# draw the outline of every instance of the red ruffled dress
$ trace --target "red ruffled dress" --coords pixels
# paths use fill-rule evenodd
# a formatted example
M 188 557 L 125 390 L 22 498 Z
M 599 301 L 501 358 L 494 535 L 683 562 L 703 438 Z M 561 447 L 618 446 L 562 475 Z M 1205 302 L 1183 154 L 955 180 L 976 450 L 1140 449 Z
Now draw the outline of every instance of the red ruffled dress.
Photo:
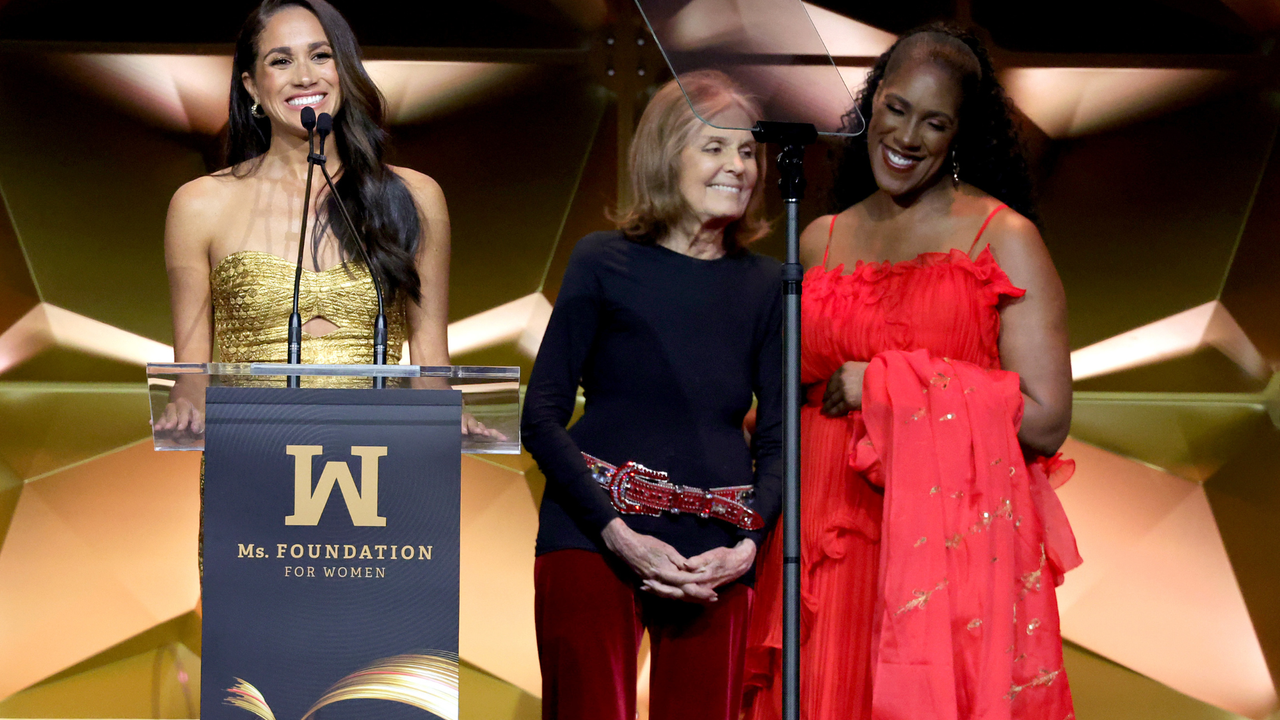
M 1065 719 L 1074 715 L 1064 672 L 1054 589 L 1064 572 L 1080 562 L 1068 523 L 1052 489 L 1069 477 L 1074 464 L 1057 459 L 1024 459 L 1016 437 L 1023 404 L 1016 374 L 999 370 L 1000 305 L 1025 293 L 1011 283 L 987 247 L 974 258 L 956 249 L 897 263 L 858 263 L 851 273 L 816 266 L 804 277 L 802 383 L 813 384 L 801 413 L 802 557 L 801 717 L 805 720 L 874 720 Z M 747 719 L 780 718 L 782 579 L 780 524 L 764 545 L 746 658 Z M 862 410 L 837 419 L 820 414 L 825 382 L 848 360 L 868 362 Z

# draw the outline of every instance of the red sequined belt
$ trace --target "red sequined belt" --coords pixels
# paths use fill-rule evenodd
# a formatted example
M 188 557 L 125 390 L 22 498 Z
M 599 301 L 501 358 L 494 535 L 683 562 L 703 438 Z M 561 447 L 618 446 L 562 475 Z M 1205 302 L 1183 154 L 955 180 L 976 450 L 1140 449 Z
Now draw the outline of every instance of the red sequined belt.
M 716 518 L 748 530 L 758 530 L 764 527 L 763 518 L 743 501 L 755 490 L 753 485 L 745 485 L 707 489 L 676 485 L 668 481 L 668 473 L 652 470 L 631 460 L 618 467 L 582 452 L 591 475 L 609 495 L 613 506 L 620 513 L 660 516 L 662 512 L 694 514 L 702 518 Z

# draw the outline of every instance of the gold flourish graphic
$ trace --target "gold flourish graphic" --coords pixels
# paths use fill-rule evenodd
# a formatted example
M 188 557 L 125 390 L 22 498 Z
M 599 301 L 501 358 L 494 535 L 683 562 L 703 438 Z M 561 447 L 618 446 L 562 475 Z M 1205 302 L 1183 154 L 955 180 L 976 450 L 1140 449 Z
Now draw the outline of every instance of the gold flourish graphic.
M 455 653 L 432 652 L 428 654 L 406 654 L 381 659 L 343 678 L 329 688 L 303 716 L 300 720 L 308 720 L 322 707 L 344 700 L 355 699 L 374 699 L 398 702 L 428 711 L 445 720 L 458 720 L 459 674 L 459 659 Z M 260 692 L 249 683 L 236 677 L 237 684 L 228 690 L 227 704 L 250 711 L 264 720 L 276 720 Z
M 251 684 L 239 678 L 235 678 L 236 684 L 227 690 L 230 695 L 224 700 L 225 704 L 244 709 L 256 715 L 264 720 L 276 720 L 265 699 L 259 690 Z

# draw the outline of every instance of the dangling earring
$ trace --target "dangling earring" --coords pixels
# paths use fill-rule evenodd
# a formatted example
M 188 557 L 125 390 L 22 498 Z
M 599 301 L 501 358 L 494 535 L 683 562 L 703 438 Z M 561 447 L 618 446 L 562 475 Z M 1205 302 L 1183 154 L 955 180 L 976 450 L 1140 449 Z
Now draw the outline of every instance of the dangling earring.
M 255 101 L 251 106 L 250 111 L 252 116 L 255 118 L 261 119 L 266 117 L 266 113 L 262 109 L 259 103 Z
M 959 168 L 954 147 L 951 154 L 951 158 L 953 181 L 954 188 L 959 189 L 960 183 Z

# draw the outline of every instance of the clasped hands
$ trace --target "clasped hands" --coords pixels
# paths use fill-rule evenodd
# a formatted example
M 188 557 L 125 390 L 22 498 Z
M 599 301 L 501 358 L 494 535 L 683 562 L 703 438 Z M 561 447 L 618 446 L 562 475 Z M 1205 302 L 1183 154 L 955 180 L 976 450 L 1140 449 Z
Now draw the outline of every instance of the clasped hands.
M 757 547 L 751 539 L 743 539 L 736 546 L 715 548 L 687 560 L 672 546 L 652 536 L 636 532 L 630 528 L 619 518 L 615 518 L 605 528 L 602 535 L 607 547 L 625 561 L 641 578 L 641 589 L 663 598 L 703 603 L 715 603 L 719 598 L 714 589 L 740 577 L 753 566 Z

